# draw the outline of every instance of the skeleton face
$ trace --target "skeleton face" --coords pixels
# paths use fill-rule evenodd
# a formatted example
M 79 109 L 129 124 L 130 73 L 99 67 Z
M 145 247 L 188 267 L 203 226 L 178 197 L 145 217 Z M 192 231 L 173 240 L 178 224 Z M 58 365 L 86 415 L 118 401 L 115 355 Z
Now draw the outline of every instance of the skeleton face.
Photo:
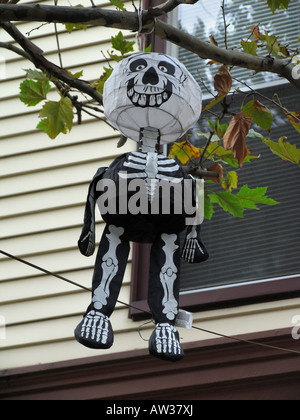
M 133 57 L 129 59 L 124 70 L 124 74 L 126 78 L 127 88 L 127 93 L 128 97 L 135 106 L 144 107 L 159 107 L 169 99 L 174 91 L 179 92 L 184 83 L 187 78 L 178 64 L 168 56 L 159 53 L 155 59 L 154 59 L 146 54 L 141 54 L 137 57 Z
M 184 65 L 175 58 L 159 53 L 140 53 L 124 59 L 117 63 L 111 75 L 104 85 L 103 102 L 105 114 L 112 124 L 116 128 L 125 136 L 139 142 L 141 129 L 148 127 L 159 130 L 161 144 L 175 141 L 185 133 L 198 119 L 201 113 L 201 89 Z

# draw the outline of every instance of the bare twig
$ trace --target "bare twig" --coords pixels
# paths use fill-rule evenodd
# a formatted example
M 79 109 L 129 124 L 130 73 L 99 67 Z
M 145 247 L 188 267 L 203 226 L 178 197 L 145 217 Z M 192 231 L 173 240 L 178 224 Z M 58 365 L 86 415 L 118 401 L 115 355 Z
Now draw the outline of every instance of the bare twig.
M 270 98 L 269 98 L 261 93 L 252 88 L 245 82 L 233 77 L 233 79 L 242 84 L 246 87 L 254 94 L 270 102 L 282 110 L 287 114 L 289 115 L 298 122 L 300 122 L 300 119 L 284 107 L 277 102 Z M 246 92 L 240 91 L 242 93 L 247 95 L 250 93 Z
M 227 36 L 227 29 L 230 25 L 228 23 L 228 26 L 226 22 L 225 5 L 225 0 L 222 0 L 222 4 L 221 6 L 223 18 L 224 26 L 224 39 L 226 51 L 228 49 Z

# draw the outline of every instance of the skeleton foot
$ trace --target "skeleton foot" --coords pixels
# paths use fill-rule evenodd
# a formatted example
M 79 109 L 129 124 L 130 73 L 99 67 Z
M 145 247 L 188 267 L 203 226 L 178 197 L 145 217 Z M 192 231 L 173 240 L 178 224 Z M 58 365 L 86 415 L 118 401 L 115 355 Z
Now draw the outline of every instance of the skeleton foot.
M 179 341 L 179 333 L 173 325 L 166 323 L 158 323 L 155 328 L 150 338 L 149 343 L 149 353 L 155 357 L 164 360 L 172 361 L 174 362 L 183 359 L 184 353 Z
M 114 339 L 112 327 L 109 318 L 101 313 L 93 310 L 86 314 L 81 322 L 79 323 L 74 332 L 76 340 L 83 345 L 90 348 L 97 349 L 106 349 L 111 347 Z

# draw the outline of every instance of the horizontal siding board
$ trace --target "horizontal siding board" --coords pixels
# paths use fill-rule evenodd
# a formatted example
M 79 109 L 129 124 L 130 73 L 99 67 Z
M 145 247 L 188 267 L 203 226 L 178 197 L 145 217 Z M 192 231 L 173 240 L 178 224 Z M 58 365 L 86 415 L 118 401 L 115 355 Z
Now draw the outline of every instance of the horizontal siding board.
M 77 241 L 82 227 L 77 226 L 67 229 L 57 230 L 41 232 L 34 234 L 23 236 L 17 238 L 11 237 L 1 240 L 2 249 L 12 249 L 16 255 L 21 255 L 25 253 L 28 255 L 40 253 L 44 253 L 53 252 L 57 250 L 71 249 L 77 245 Z M 98 235 L 101 235 L 103 231 L 104 225 L 102 222 L 97 228 Z
M 77 252 L 79 250 L 75 249 L 61 251 L 61 250 L 45 255 L 36 255 L 28 257 L 26 254 L 19 256 L 32 263 L 55 273 L 62 273 L 68 271 L 84 269 L 93 267 L 95 260 L 95 256 L 87 258 Z M 1 270 L 0 275 L 0 281 L 4 281 L 24 278 L 25 277 L 34 277 L 40 275 L 40 272 L 33 268 L 16 261 L 6 258 L 1 258 L 0 261 Z M 13 249 L 6 249 L 5 251 L 11 254 L 15 253 Z
M 73 314 L 83 315 L 91 300 L 90 292 L 78 290 L 80 291 L 70 292 L 72 293 L 56 295 L 24 301 L 17 302 L 17 311 L 15 310 L 14 305 L 8 304 L 1 304 L 1 313 L 5 318 L 7 326 L 14 325 L 22 325 L 31 322 L 40 322 L 44 320 L 52 319 L 56 320 Z M 120 293 L 119 300 L 122 301 L 129 302 L 129 285 L 124 285 Z M 116 306 L 122 308 L 125 306 L 118 302 Z M 5 345 L 9 346 L 13 345 L 6 341 Z M 17 343 L 21 345 L 20 338 L 16 338 L 20 341 Z
M 73 336 L 65 337 L 60 340 L 56 340 L 52 342 L 47 342 L 25 347 L 19 347 L 1 351 L 0 346 L 0 369 L 5 369 L 17 367 L 37 365 L 37 362 L 41 364 L 74 359 L 103 355 L 108 353 L 115 354 L 124 351 L 129 351 L 135 349 L 142 349 L 147 347 L 147 343 L 140 338 L 135 328 L 132 332 L 119 332 L 115 337 L 115 344 L 110 350 L 97 350 L 89 349 L 77 343 Z M 64 327 L 64 336 L 67 332 L 70 335 L 74 328 L 81 318 L 74 318 L 75 322 L 67 323 Z
M 5 369 L 24 366 L 36 365 L 37 361 L 42 364 L 93 356 L 110 353 L 116 354 L 123 351 L 129 351 L 137 349 L 144 349 L 147 353 L 148 341 L 153 327 L 151 323 L 143 326 L 128 319 L 128 312 L 126 308 L 120 306 L 112 315 L 111 319 L 115 334 L 114 346 L 108 350 L 92 350 L 78 344 L 75 340 L 73 334 L 74 327 L 81 321 L 81 314 L 58 319 L 40 321 L 22 325 L 23 329 L 18 329 L 24 333 L 24 339 L 30 336 L 26 344 L 15 345 L 10 348 L 5 344 L 6 340 L 0 341 L 0 369 Z M 287 301 L 272 302 L 239 308 L 233 308 L 218 310 L 212 315 L 211 311 L 195 314 L 193 326 L 225 334 L 243 334 L 265 330 L 265 326 L 269 326 L 269 330 L 275 329 L 286 328 L 300 303 L 298 298 Z M 190 330 L 179 328 L 182 343 L 192 342 L 217 338 L 214 334 L 194 329 Z M 7 337 L 12 332 L 12 339 L 17 339 L 18 330 L 13 331 L 16 327 L 7 327 Z M 41 334 L 42 340 L 37 340 L 38 334 Z M 47 327 L 50 331 L 47 337 Z
M 19 86 L 25 75 L 25 69 L 34 67 L 27 60 L 3 49 L 3 54 L 6 58 L 6 68 L 7 80 L 0 80 L 0 226 L 1 248 L 5 251 L 90 288 L 96 253 L 90 258 L 83 257 L 76 246 L 81 230 L 88 186 L 98 167 L 108 166 L 117 155 L 136 149 L 136 143 L 129 141 L 121 150 L 117 148 L 119 133 L 104 123 L 84 114 L 82 125 L 77 125 L 75 116 L 72 132 L 68 136 L 60 135 L 52 141 L 43 133 L 35 128 L 39 120 L 38 116 L 42 103 L 35 107 L 27 107 L 19 99 Z M 91 355 L 90 351 L 77 343 L 73 336 L 74 328 L 80 320 L 90 300 L 89 292 L 9 258 L 0 255 L 0 314 L 5 317 L 7 340 L 0 340 L 0 368 L 14 367 Z M 74 72 L 84 69 L 83 79 L 92 81 L 99 78 L 107 62 L 102 53 L 111 48 L 110 36 L 118 34 L 119 30 L 100 27 L 89 27 L 87 31 L 75 31 L 70 36 L 62 25 L 57 25 L 64 67 Z M 31 32 L 29 38 L 44 50 L 45 58 L 58 63 L 57 47 L 54 33 L 54 25 L 47 25 Z M 116 336 L 132 330 L 137 338 L 136 324 L 128 319 L 128 309 L 119 303 L 115 312 L 121 314 L 114 325 Z M 119 299 L 129 303 L 131 260 L 130 254 Z M 97 211 L 96 240 L 98 246 L 104 226 L 100 215 Z M 35 28 L 39 24 L 18 22 L 17 26 L 24 34 Z M 52 89 L 48 96 L 48 100 L 57 100 L 60 96 Z M 9 36 L 3 31 L 1 41 L 10 41 Z M 110 2 L 97 2 L 104 7 L 112 8 Z M 125 30 L 127 38 L 134 39 L 134 34 Z M 133 5 L 128 1 L 128 9 L 133 10 Z M 90 1 L 84 0 L 84 5 L 90 6 Z M 54 4 L 49 0 L 43 4 Z M 59 5 L 70 3 L 65 0 Z
M 96 253 L 90 257 L 85 257 L 78 252 L 77 245 L 77 240 L 76 243 L 76 247 L 70 249 L 58 250 L 55 252 L 44 254 L 31 255 L 23 254 L 18 256 L 33 264 L 55 273 L 63 275 L 63 273 L 77 270 L 94 268 Z M 28 278 L 40 276 L 41 272 L 34 268 L 9 258 L 1 255 L 0 258 L 0 265 L 1 269 L 0 274 L 0 281 L 18 280 L 24 278 Z M 4 251 L 14 255 L 14 249 L 5 249 Z
M 74 285 L 50 275 L 40 273 L 35 277 L 23 278 L 16 280 L 7 281 L 0 282 L 0 293 L 2 304 L 16 304 L 21 301 L 26 301 L 70 293 L 82 291 L 89 296 L 89 292 L 80 289 L 78 285 Z M 91 288 L 92 281 L 93 267 L 85 269 L 81 269 L 78 271 L 68 271 L 61 274 L 65 278 L 87 288 Z M 130 282 L 131 264 L 129 261 L 124 277 L 123 286 L 129 286 Z
M 22 213 L 17 216 L 11 217 L 6 217 L 0 220 L 0 230 L 2 239 L 10 237 L 20 236 L 57 229 L 68 228 L 77 225 L 83 221 L 83 204 L 79 204 L 79 210 L 77 207 L 73 207 L 58 209 L 51 211 L 39 212 L 26 215 L 22 214 Z
M 99 138 L 98 141 L 73 145 L 58 149 L 54 147 L 50 150 L 46 148 L 46 150 L 40 150 L 33 153 L 29 153 L 20 157 L 16 154 L 4 157 L 1 160 L 0 176 L 7 176 L 46 170 L 51 168 L 59 170 L 66 166 L 66 173 L 71 169 L 70 166 L 87 161 L 92 161 L 95 166 L 94 173 L 90 174 L 93 176 L 99 166 L 105 166 L 109 164 L 114 156 L 133 150 L 134 143 L 130 141 L 121 149 L 117 149 L 117 144 L 119 136 L 106 139 Z M 105 124 L 99 123 L 99 130 L 101 133 L 101 126 Z M 22 166 L 17 165 L 21 158 Z M 86 128 L 87 135 L 90 127 Z M 49 172 L 49 178 L 53 174 Z M 74 131 L 78 128 L 75 126 Z M 47 140 L 50 144 L 50 139 Z
M 111 127 L 95 119 L 87 124 L 87 123 L 80 125 L 75 123 L 69 135 L 61 135 L 53 141 L 45 134 L 33 127 L 29 133 L 23 132 L 9 136 L 5 138 L 0 136 L 0 152 L 2 157 L 11 156 L 37 151 L 44 151 L 54 149 L 58 149 L 62 147 L 71 146 L 75 144 L 83 143 L 87 144 L 94 141 L 98 142 L 102 139 L 107 139 L 118 135 L 118 131 L 113 130 Z M 115 149 L 116 144 L 114 142 L 114 153 L 120 154 Z M 131 141 L 127 143 L 130 144 L 134 147 Z
M 73 206 L 82 203 L 82 198 L 86 196 L 87 189 L 85 184 L 83 185 L 77 185 L 73 186 L 34 193 L 30 193 L 13 197 L 13 195 L 5 199 L 5 201 L 0 210 L 0 217 L 11 215 L 16 215 L 24 213 L 29 213 L 51 209 Z

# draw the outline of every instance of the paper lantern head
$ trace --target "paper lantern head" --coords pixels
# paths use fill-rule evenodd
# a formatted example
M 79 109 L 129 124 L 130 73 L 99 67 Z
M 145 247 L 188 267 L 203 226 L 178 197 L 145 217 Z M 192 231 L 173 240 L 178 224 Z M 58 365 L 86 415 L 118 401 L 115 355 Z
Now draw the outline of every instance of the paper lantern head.
M 104 86 L 103 98 L 104 110 L 106 116 L 114 126 L 125 136 L 139 142 L 141 128 L 152 127 L 160 130 L 160 143 L 167 143 L 175 141 L 191 128 L 200 117 L 202 104 L 202 95 L 200 87 L 184 65 L 174 58 L 161 53 L 141 53 L 124 59 L 117 64 Z

